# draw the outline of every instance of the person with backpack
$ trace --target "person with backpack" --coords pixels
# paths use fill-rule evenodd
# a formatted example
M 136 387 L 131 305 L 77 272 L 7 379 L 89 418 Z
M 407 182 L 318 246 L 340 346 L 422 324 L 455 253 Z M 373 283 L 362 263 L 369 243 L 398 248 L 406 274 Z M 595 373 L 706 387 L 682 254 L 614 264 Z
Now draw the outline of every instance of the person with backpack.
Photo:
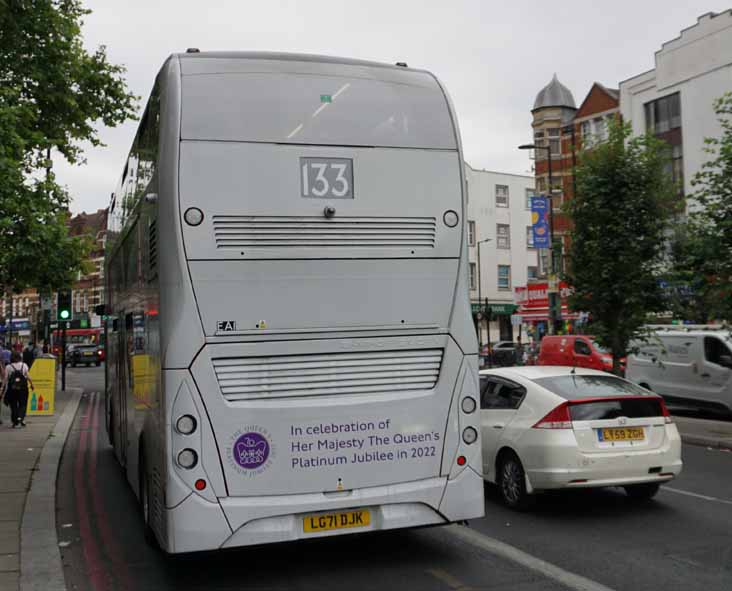
M 22 360 L 22 356 L 19 352 L 15 351 L 11 354 L 11 362 L 6 368 L 4 384 L 5 400 L 5 404 L 10 406 L 12 425 L 14 429 L 19 426 L 26 427 L 24 420 L 26 415 L 29 387 L 33 389 L 33 383 L 29 376 L 29 368 Z

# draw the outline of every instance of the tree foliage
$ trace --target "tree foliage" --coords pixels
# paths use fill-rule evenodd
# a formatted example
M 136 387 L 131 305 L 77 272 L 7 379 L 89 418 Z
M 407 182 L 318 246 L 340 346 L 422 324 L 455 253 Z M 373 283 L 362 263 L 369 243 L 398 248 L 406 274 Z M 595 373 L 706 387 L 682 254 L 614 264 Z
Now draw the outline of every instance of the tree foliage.
M 576 195 L 566 204 L 566 210 L 572 221 L 566 279 L 575 290 L 569 302 L 573 309 L 591 313 L 593 333 L 601 343 L 611 350 L 614 360 L 613 371 L 620 372 L 620 359 L 627 355 L 630 341 L 644 334 L 643 326 L 649 312 L 660 311 L 664 306 L 663 294 L 658 282 L 658 276 L 666 254 L 666 239 L 670 220 L 680 206 L 680 199 L 667 171 L 668 146 L 651 135 L 631 137 L 630 126 L 614 123 L 610 125 L 608 140 L 582 152 L 576 172 Z
M 732 93 L 727 93 L 714 102 L 714 109 L 721 127 L 721 135 L 717 138 L 707 138 L 705 150 L 710 157 L 695 175 L 691 184 L 696 189 L 690 197 L 690 211 L 687 227 L 679 243 L 675 269 L 676 274 L 694 280 L 692 296 L 686 312 L 698 315 L 695 319 L 702 321 L 720 319 L 732 323 Z
M 82 18 L 90 12 L 84 9 L 80 0 L 0 0 L 0 296 L 9 289 L 20 290 L 24 288 L 55 289 L 68 285 L 83 264 L 87 248 L 83 239 L 69 237 L 67 227 L 69 196 L 57 183 L 52 170 L 51 155 L 57 153 L 72 163 L 83 163 L 83 142 L 89 142 L 93 146 L 101 145 L 97 129 L 98 125 L 115 126 L 134 115 L 136 98 L 126 91 L 123 67 L 109 63 L 104 45 L 90 53 L 83 47 L 81 35 Z

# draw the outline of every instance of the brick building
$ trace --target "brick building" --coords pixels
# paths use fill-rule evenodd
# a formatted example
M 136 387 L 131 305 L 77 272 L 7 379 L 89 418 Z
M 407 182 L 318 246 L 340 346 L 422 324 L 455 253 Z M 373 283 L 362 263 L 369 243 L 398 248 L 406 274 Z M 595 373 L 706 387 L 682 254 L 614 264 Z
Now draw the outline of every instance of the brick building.
M 537 194 L 549 195 L 549 164 L 547 153 L 551 154 L 552 198 L 555 235 L 561 237 L 566 249 L 566 234 L 569 229 L 569 221 L 561 211 L 561 205 L 575 194 L 574 173 L 578 155 L 583 146 L 591 146 L 607 138 L 608 122 L 619 114 L 619 91 L 595 82 L 578 108 L 570 90 L 560 82 L 555 74 L 552 80 L 537 95 L 532 111 L 532 124 L 534 144 L 540 146 L 550 146 L 550 150 L 536 150 L 534 156 Z M 548 263 L 541 267 L 547 269 Z

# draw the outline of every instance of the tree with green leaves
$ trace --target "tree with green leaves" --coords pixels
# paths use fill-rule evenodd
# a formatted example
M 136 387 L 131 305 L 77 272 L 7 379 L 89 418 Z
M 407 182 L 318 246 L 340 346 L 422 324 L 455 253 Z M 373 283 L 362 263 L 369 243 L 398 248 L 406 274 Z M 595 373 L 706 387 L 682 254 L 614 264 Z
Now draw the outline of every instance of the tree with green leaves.
M 70 237 L 67 228 L 69 194 L 57 184 L 52 167 L 52 155 L 59 155 L 71 163 L 83 164 L 83 142 L 89 142 L 93 146 L 101 145 L 97 129 L 98 125 L 115 126 L 134 116 L 137 98 L 126 90 L 123 67 L 109 63 L 104 45 L 91 53 L 83 47 L 81 32 L 83 17 L 89 13 L 79 0 L 0 0 L 0 296 L 10 289 L 18 291 L 28 287 L 51 290 L 68 286 L 83 265 L 87 250 L 84 239 Z
M 690 199 L 688 222 L 676 267 L 676 273 L 696 279 L 691 302 L 703 311 L 704 320 L 722 320 L 732 323 L 732 91 L 714 101 L 714 109 L 721 127 L 721 137 L 705 139 L 705 151 L 710 157 L 695 175 L 691 183 L 695 190 Z
M 620 359 L 627 355 L 630 341 L 644 335 L 647 314 L 664 310 L 664 297 L 658 280 L 666 255 L 667 234 L 673 215 L 680 210 L 681 200 L 668 172 L 669 150 L 665 143 L 650 135 L 631 137 L 630 126 L 615 122 L 610 125 L 608 140 L 582 152 L 575 172 L 576 194 L 565 206 L 572 223 L 565 278 L 574 289 L 569 305 L 575 310 L 589 312 L 591 319 L 591 329 L 598 341 L 609 349 L 613 356 L 613 372 L 620 373 Z

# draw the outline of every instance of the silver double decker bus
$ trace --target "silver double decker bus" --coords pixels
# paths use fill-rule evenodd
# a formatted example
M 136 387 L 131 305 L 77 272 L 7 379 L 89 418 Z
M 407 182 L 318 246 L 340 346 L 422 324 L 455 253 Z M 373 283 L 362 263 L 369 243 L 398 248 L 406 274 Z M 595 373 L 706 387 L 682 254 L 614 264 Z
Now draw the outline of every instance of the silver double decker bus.
M 106 414 L 110 441 L 141 506 L 147 536 L 169 553 L 182 553 L 352 533 L 455 522 L 482 515 L 484 504 L 479 428 L 477 346 L 468 297 L 464 169 L 456 117 L 443 86 L 431 73 L 402 66 L 310 55 L 191 51 L 169 57 L 159 72 L 109 208 L 106 263 Z

